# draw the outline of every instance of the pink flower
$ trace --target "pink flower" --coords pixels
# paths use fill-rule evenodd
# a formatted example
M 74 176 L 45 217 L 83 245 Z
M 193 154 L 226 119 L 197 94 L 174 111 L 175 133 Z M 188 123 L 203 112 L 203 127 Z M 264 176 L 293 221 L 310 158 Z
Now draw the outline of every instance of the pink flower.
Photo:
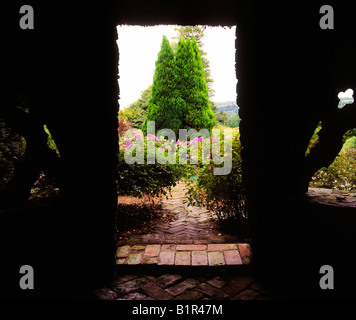
M 155 136 L 155 142 L 159 142 L 160 141 L 158 137 Z
M 126 144 L 126 146 L 130 146 L 131 145 L 131 141 L 127 141 Z
M 211 153 L 209 153 L 207 157 L 208 158 L 212 157 L 211 156 Z
M 224 138 L 227 140 L 229 140 L 232 136 L 233 135 L 229 135 Z
M 136 135 L 135 136 L 135 140 L 139 140 L 142 141 L 142 136 L 138 134 Z
M 125 145 L 124 145 L 120 147 L 122 148 L 120 149 L 124 150 L 128 147 Z
M 186 157 L 189 158 L 190 157 L 189 154 L 186 154 Z
M 211 170 L 211 166 L 210 167 L 209 165 L 208 170 Z
M 196 174 L 199 174 L 199 170 L 196 170 Z
M 212 137 L 211 136 L 210 141 L 217 141 L 217 139 Z
M 194 165 L 195 168 L 198 166 Z
M 194 144 L 194 148 L 198 148 L 198 147 L 197 143 L 195 146 Z

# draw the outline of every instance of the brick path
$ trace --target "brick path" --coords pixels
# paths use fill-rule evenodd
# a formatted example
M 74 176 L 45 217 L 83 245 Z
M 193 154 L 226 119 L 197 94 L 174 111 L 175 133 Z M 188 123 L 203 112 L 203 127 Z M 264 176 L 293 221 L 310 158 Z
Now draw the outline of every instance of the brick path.
M 192 266 L 212 266 L 235 265 L 250 264 L 251 251 L 248 244 L 235 243 L 233 244 L 210 244 L 204 245 L 190 244 L 162 244 L 134 245 L 130 246 L 128 245 L 120 246 L 117 251 L 116 258 L 117 265 L 138 265 L 142 264 L 157 265 L 169 265 Z
M 248 264 L 250 261 L 251 252 L 248 244 L 237 243 L 237 239 L 235 236 L 219 232 L 216 227 L 217 217 L 207 210 L 203 208 L 187 206 L 184 200 L 185 190 L 185 184 L 181 182 L 172 189 L 172 197 L 166 200 L 162 201 L 162 206 L 169 214 L 173 215 L 173 219 L 169 223 L 158 225 L 151 233 L 143 235 L 135 235 L 119 245 L 116 256 L 116 263 L 119 265 L 136 265 L 140 264 L 161 265 L 209 266 L 232 265 Z
M 166 224 L 157 225 L 151 233 L 143 235 L 134 235 L 119 245 L 152 244 L 198 244 L 221 243 L 237 243 L 237 237 L 229 234 L 223 233 L 218 230 L 217 217 L 204 208 L 194 207 L 188 206 L 184 201 L 185 189 L 184 183 L 181 182 L 172 189 L 172 196 L 167 200 L 162 200 L 162 208 L 166 210 L 166 214 L 172 216 L 172 221 Z
M 249 264 L 252 253 L 248 244 L 244 243 L 239 243 L 229 235 L 221 234 L 215 229 L 214 224 L 215 217 L 203 209 L 187 207 L 183 202 L 184 186 L 180 185 L 173 190 L 173 197 L 162 204 L 175 215 L 173 221 L 165 225 L 158 226 L 152 233 L 138 237 L 132 237 L 128 242 L 120 244 L 117 253 L 117 276 L 114 281 L 92 292 L 86 299 L 105 300 L 260 300 L 279 299 L 280 295 L 275 295 L 256 278 Z M 355 206 L 355 193 L 344 193 L 310 188 L 307 197 L 317 202 L 335 205 L 341 203 L 345 206 Z
M 129 274 L 118 276 L 116 280 L 108 285 L 94 291 L 88 299 L 101 300 L 269 300 L 274 298 L 266 288 L 249 275 L 233 275 L 229 273 L 213 271 L 215 272 L 206 272 L 201 275 L 197 275 L 191 272 L 187 273 L 181 273 L 137 274 Z
M 242 300 L 271 299 L 272 295 L 247 271 L 252 253 L 248 243 L 238 243 L 235 236 L 222 233 L 216 228 L 217 218 L 207 210 L 195 207 L 189 207 L 183 202 L 184 190 L 184 184 L 178 184 L 172 191 L 172 198 L 162 202 L 163 208 L 167 209 L 167 214 L 173 214 L 172 222 L 157 226 L 150 234 L 142 235 L 134 235 L 124 243 L 120 243 L 116 255 L 116 260 L 118 276 L 115 281 L 94 291 L 90 298 L 104 300 Z

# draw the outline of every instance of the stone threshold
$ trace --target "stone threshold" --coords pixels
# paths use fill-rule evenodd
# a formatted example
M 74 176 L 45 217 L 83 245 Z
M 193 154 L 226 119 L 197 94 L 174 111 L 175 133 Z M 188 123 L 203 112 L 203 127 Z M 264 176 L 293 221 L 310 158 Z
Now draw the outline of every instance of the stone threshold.
M 129 245 L 119 246 L 116 255 L 116 265 L 160 265 L 165 266 L 169 265 L 184 266 L 221 266 L 244 265 L 250 264 L 251 254 L 251 250 L 249 244 L 245 243 L 238 243 L 220 244 L 165 244 Z

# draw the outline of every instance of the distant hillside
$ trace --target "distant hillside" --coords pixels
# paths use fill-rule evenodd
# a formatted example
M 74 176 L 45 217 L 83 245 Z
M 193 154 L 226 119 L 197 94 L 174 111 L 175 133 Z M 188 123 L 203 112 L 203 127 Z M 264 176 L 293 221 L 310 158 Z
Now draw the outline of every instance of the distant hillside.
M 233 128 L 239 126 L 240 118 L 238 113 L 239 109 L 238 105 L 233 101 L 224 101 L 222 102 L 214 102 L 214 108 L 216 107 L 215 113 L 216 117 L 216 121 L 218 124 L 222 124 L 225 126 Z
M 214 102 L 215 106 L 216 104 L 217 110 L 218 112 L 222 111 L 230 115 L 237 114 L 238 114 L 239 108 L 234 101 L 226 101 L 222 102 Z

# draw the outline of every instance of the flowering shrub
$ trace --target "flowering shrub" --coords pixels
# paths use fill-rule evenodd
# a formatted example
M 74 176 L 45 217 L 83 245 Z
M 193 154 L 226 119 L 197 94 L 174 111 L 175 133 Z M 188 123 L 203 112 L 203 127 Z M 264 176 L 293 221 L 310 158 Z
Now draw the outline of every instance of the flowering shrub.
M 126 119 L 119 119 L 118 124 L 118 133 L 119 137 L 125 136 L 123 135 L 133 126 L 132 122 L 131 122 Z
M 228 225 L 240 236 L 244 238 L 248 236 L 247 212 L 245 206 L 245 196 L 242 178 L 242 170 L 241 147 L 239 132 L 235 136 L 229 135 L 225 136 L 221 135 L 220 142 L 220 152 L 223 152 L 224 140 L 232 139 L 232 149 L 230 150 L 232 158 L 232 169 L 230 173 L 225 175 L 214 175 L 214 168 L 221 167 L 221 164 L 217 164 L 212 161 L 212 157 L 216 150 L 212 149 L 212 153 L 208 155 L 210 161 L 206 164 L 202 164 L 202 154 L 200 154 L 199 164 L 191 166 L 190 174 L 192 175 L 187 182 L 189 205 L 197 205 L 205 207 L 216 214 L 220 221 Z
M 241 145 L 238 132 L 235 136 L 221 134 L 217 137 L 206 138 L 202 137 L 195 137 L 185 141 L 168 140 L 149 134 L 144 137 L 139 134 L 131 133 L 120 139 L 119 166 L 119 194 L 136 196 L 165 194 L 178 181 L 184 179 L 186 184 L 188 205 L 196 205 L 205 207 L 215 213 L 221 222 L 226 222 L 245 238 L 247 234 L 247 213 L 245 209 L 245 195 L 242 181 L 241 156 Z M 148 159 L 150 153 L 154 153 L 156 159 L 150 165 Z M 227 162 L 231 162 L 229 167 Z
M 120 195 L 130 195 L 138 197 L 142 197 L 143 195 L 154 196 L 167 195 L 167 192 L 170 191 L 171 187 L 176 185 L 177 181 L 181 180 L 185 173 L 184 169 L 181 165 L 177 165 L 168 163 L 164 164 L 158 163 L 157 161 L 153 164 L 149 164 L 146 162 L 129 164 L 125 158 L 125 153 L 128 148 L 135 145 L 138 141 L 143 143 L 138 145 L 136 152 L 137 154 L 140 150 L 141 146 L 145 160 L 147 156 L 147 148 L 149 140 L 153 141 L 156 154 L 159 155 L 161 151 L 158 151 L 166 140 L 161 140 L 157 137 L 151 136 L 142 137 L 142 135 L 137 134 L 130 137 L 120 138 L 119 144 L 118 163 L 118 191 Z M 134 156 L 137 155 L 133 151 Z

